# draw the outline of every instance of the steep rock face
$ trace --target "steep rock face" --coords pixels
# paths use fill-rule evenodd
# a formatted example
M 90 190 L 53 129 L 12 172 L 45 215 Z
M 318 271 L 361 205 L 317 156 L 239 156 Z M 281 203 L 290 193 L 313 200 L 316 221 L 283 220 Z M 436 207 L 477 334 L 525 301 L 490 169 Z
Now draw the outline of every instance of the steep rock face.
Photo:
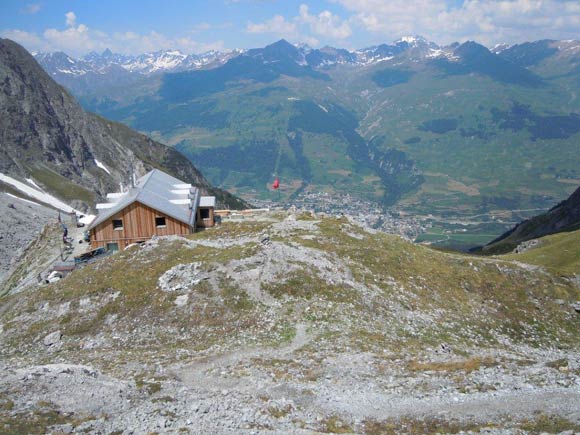
M 580 186 L 568 199 L 562 202 L 545 213 L 524 221 L 483 248 L 483 253 L 504 253 L 513 250 L 522 242 L 552 234 L 567 231 L 571 231 L 580 229 Z
M 0 172 L 15 177 L 31 177 L 47 190 L 57 194 L 69 183 L 84 188 L 88 194 L 81 199 L 85 202 L 90 202 L 91 195 L 98 197 L 116 189 L 120 183 L 126 183 L 133 172 L 140 175 L 153 168 L 158 168 L 200 187 L 206 192 L 216 195 L 222 206 L 241 207 L 245 204 L 226 192 L 215 189 L 206 181 L 198 170 L 178 152 L 124 126 L 85 112 L 75 100 L 60 86 L 52 80 L 26 50 L 10 40 L 0 39 L 0 109 L 4 115 L 0 118 L 0 139 L 3 151 L 0 157 Z

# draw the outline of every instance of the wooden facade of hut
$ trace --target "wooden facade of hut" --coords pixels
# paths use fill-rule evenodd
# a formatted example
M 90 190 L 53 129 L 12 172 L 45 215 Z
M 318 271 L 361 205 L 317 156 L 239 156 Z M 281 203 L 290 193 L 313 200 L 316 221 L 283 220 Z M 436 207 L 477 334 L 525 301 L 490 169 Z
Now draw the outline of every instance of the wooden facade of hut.
M 92 248 L 104 247 L 110 250 L 122 250 L 131 244 L 144 242 L 154 236 L 183 235 L 192 233 L 199 228 L 206 228 L 214 226 L 215 197 L 200 196 L 198 188 L 175 178 L 159 170 L 155 169 L 136 181 L 135 186 L 126 192 L 106 195 L 109 202 L 96 205 L 100 213 L 89 228 L 91 245 Z

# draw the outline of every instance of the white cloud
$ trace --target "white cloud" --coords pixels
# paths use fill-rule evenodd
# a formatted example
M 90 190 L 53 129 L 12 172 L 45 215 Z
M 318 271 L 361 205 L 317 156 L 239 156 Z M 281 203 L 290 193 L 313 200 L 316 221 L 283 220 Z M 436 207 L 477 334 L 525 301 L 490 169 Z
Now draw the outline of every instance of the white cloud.
M 286 20 L 282 15 L 276 15 L 269 20 L 262 23 L 256 24 L 250 22 L 247 26 L 247 31 L 250 33 L 256 33 L 260 34 L 265 33 L 270 33 L 282 36 L 286 36 L 295 35 L 297 31 L 297 27 L 295 22 L 290 22 Z
M 66 29 L 62 30 L 51 28 L 47 29 L 40 35 L 16 29 L 9 29 L 0 31 L 0 36 L 16 41 L 32 52 L 38 52 L 63 51 L 72 56 L 81 56 L 91 51 L 102 51 L 108 48 L 115 52 L 126 54 L 137 54 L 167 49 L 178 49 L 186 53 L 199 53 L 211 50 L 224 50 L 224 41 L 200 42 L 187 36 L 172 38 L 160 33 L 153 31 L 147 34 L 140 34 L 133 32 L 118 32 L 111 34 L 90 28 L 84 24 L 77 24 L 77 18 L 75 13 L 71 11 L 65 14 Z
M 25 47 L 29 50 L 33 52 L 39 52 L 50 51 L 51 49 L 48 43 L 44 39 L 33 33 L 28 32 L 16 29 L 7 29 L 0 32 L 0 36 L 17 42 Z
M 192 32 L 199 32 L 208 30 L 212 28 L 212 27 L 209 23 L 205 22 L 202 22 L 197 24 L 192 27 Z
M 472 39 L 489 44 L 505 41 L 516 42 L 546 38 L 563 39 L 579 38 L 580 6 L 577 0 L 465 0 L 459 5 L 450 5 L 444 0 L 332 0 L 353 13 L 349 21 L 353 24 L 385 39 L 392 40 L 406 34 L 422 34 L 438 42 L 446 43 L 458 40 Z
M 41 5 L 36 3 L 29 3 L 31 4 L 27 4 L 26 7 L 21 10 L 21 13 L 28 14 L 33 15 L 31 14 L 35 14 L 41 10 Z
M 351 35 L 352 31 L 348 22 L 333 14 L 329 11 L 325 10 L 316 15 L 311 15 L 309 7 L 305 4 L 301 4 L 297 16 L 288 19 L 280 15 L 276 15 L 269 19 L 261 23 L 248 23 L 246 29 L 248 33 L 265 34 L 271 34 L 315 46 L 321 42 L 316 37 L 335 40 L 343 40 Z
M 74 12 L 70 11 L 65 14 L 66 22 L 67 27 L 72 27 L 76 25 L 76 15 Z
M 194 34 L 212 30 L 222 30 L 231 28 L 233 26 L 232 22 L 212 23 L 202 22 L 192 26 L 189 32 L 190 34 Z
M 334 15 L 329 10 L 322 11 L 319 15 L 315 16 L 309 14 L 309 7 L 305 4 L 301 4 L 299 10 L 300 21 L 309 25 L 312 32 L 318 35 L 335 39 L 344 39 L 349 37 L 352 33 L 349 23 Z

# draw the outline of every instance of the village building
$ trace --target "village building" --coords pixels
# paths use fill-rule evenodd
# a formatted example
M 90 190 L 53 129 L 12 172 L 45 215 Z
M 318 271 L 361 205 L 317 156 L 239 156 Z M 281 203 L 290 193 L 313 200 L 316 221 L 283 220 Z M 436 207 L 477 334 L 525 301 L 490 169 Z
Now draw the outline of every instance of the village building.
M 124 192 L 107 194 L 107 203 L 97 204 L 98 215 L 89 228 L 91 248 L 105 247 L 109 250 L 122 250 L 131 244 L 144 242 L 154 236 L 179 235 L 191 234 L 200 228 L 214 227 L 215 196 L 201 196 L 198 188 L 171 176 L 156 168 L 135 182 L 133 187 Z

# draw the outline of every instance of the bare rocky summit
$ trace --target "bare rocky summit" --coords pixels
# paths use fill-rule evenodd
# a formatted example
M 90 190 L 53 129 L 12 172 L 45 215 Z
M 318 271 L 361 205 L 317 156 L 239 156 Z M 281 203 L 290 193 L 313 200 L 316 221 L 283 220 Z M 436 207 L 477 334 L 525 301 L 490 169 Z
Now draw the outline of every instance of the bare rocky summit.
M 77 271 L 57 284 L 30 288 L 2 299 L 0 307 L 0 429 L 5 433 L 108 433 L 275 434 L 357 433 L 366 434 L 417 433 L 481 433 L 491 434 L 574 433 L 580 431 L 580 317 L 573 305 L 580 299 L 578 279 L 501 258 L 484 258 L 441 252 L 375 231 L 369 232 L 348 219 L 274 213 L 230 223 L 186 237 L 163 237 L 126 250 Z

